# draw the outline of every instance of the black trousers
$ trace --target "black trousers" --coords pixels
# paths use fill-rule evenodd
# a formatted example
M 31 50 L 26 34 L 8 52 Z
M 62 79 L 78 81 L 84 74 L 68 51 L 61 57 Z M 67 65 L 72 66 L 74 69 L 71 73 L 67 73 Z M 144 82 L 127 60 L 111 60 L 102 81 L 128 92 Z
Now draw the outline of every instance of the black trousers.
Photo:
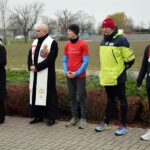
M 150 87 L 147 87 L 147 95 L 149 102 L 149 110 L 150 108 Z
M 119 84 L 115 86 L 105 86 L 106 93 L 107 95 L 107 99 L 108 99 L 104 115 L 104 122 L 108 124 L 109 124 L 110 119 L 112 118 L 115 105 L 115 101 L 116 97 L 119 99 L 120 103 L 120 123 L 124 126 L 126 126 L 126 119 L 127 115 L 128 105 L 125 94 L 125 83 L 120 83 L 122 84 Z
M 0 122 L 4 122 L 5 120 L 5 116 L 4 105 L 4 101 L 2 100 L 0 100 Z

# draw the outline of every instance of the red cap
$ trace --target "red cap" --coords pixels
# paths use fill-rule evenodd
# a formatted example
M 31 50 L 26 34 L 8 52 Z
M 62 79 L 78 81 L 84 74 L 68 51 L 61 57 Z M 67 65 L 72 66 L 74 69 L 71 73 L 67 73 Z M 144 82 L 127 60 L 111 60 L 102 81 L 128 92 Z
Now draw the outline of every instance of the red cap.
M 112 29 L 116 28 L 115 27 L 115 22 L 110 18 L 106 18 L 102 23 L 102 28 L 108 27 Z

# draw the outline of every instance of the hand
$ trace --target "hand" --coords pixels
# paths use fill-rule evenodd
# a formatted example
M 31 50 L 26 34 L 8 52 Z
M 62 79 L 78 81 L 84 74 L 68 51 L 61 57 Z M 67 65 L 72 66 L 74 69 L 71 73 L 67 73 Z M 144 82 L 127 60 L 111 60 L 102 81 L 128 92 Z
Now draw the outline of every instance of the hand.
M 30 70 L 34 72 L 36 72 L 37 71 L 35 66 L 30 66 Z
M 142 90 L 142 86 L 141 85 L 136 87 L 137 91 L 141 91 Z
M 75 72 L 68 71 L 67 74 L 68 77 L 70 78 L 74 78 L 75 76 Z

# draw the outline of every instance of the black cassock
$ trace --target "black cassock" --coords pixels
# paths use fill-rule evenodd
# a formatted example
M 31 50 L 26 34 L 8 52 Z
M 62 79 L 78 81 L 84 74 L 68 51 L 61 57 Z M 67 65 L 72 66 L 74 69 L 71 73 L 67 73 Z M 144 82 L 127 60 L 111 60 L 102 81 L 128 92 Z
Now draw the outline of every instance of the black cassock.
M 47 115 L 48 113 L 48 118 L 49 120 L 53 119 L 55 120 L 58 116 L 58 101 L 56 87 L 56 81 L 55 66 L 55 62 L 58 52 L 58 46 L 56 41 L 54 39 L 51 46 L 50 52 L 47 58 L 43 61 L 39 63 L 38 62 L 38 57 L 40 49 L 41 46 L 43 41 L 47 38 L 48 34 L 47 35 L 41 38 L 38 38 L 38 41 L 37 46 L 35 50 L 34 59 L 34 64 L 38 72 L 43 70 L 44 69 L 48 68 L 48 75 L 47 90 L 47 94 L 46 107 L 44 106 L 39 106 L 35 105 L 36 86 L 37 78 L 37 74 L 35 71 L 34 74 L 33 85 L 32 104 L 30 108 L 31 108 L 31 115 L 36 118 L 42 118 L 46 112 Z M 32 50 L 30 49 L 28 57 L 28 68 L 30 71 L 30 66 L 32 66 L 32 57 L 31 52 Z
M 5 66 L 7 62 L 6 55 L 6 50 L 4 46 L 0 44 L 0 122 L 4 122 L 5 118 L 4 107 L 4 100 L 6 96 L 6 73 Z

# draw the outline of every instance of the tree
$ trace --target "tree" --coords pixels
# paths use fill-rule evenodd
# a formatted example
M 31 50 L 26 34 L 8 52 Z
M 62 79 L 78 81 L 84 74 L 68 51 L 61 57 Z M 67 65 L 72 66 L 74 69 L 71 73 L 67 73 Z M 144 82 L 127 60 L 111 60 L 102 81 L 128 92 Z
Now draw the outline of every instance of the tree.
M 58 24 L 61 28 L 61 30 L 62 34 L 66 34 L 68 28 L 70 24 L 72 24 L 76 22 L 77 21 L 77 17 L 76 14 L 74 14 L 70 11 L 68 9 L 64 9 L 64 10 L 57 11 L 55 14 L 57 22 L 58 22 Z
M 118 12 L 111 15 L 108 15 L 108 17 L 112 18 L 115 22 L 119 28 L 124 29 L 125 26 L 127 21 L 127 17 L 125 13 L 123 12 Z
M 58 28 L 57 21 L 56 20 L 45 16 L 45 18 L 43 15 L 42 19 L 43 23 L 44 23 L 48 26 L 49 32 L 49 34 L 54 34 L 55 33 L 57 28 Z
M 7 0 L 0 0 L 0 7 L 1 19 L 3 31 L 4 44 L 6 45 L 6 18 L 7 4 Z
M 128 17 L 126 23 L 125 27 L 125 31 L 126 33 L 130 33 L 133 32 L 134 28 L 133 19 L 130 17 Z
M 31 30 L 32 30 L 34 26 L 37 22 L 40 15 L 43 9 L 43 4 L 38 2 L 33 2 L 32 4 L 28 4 L 24 6 L 15 8 L 12 12 L 11 10 L 11 16 L 10 14 L 9 20 L 11 23 L 12 24 L 16 27 L 20 28 L 25 38 L 25 42 L 27 42 L 28 35 Z
M 81 10 L 77 12 L 76 15 L 78 19 L 78 21 L 77 22 L 80 27 L 80 30 L 81 34 L 84 34 L 85 32 L 91 34 L 93 31 L 94 33 L 94 25 L 95 21 L 94 17 L 89 15 L 83 11 Z

